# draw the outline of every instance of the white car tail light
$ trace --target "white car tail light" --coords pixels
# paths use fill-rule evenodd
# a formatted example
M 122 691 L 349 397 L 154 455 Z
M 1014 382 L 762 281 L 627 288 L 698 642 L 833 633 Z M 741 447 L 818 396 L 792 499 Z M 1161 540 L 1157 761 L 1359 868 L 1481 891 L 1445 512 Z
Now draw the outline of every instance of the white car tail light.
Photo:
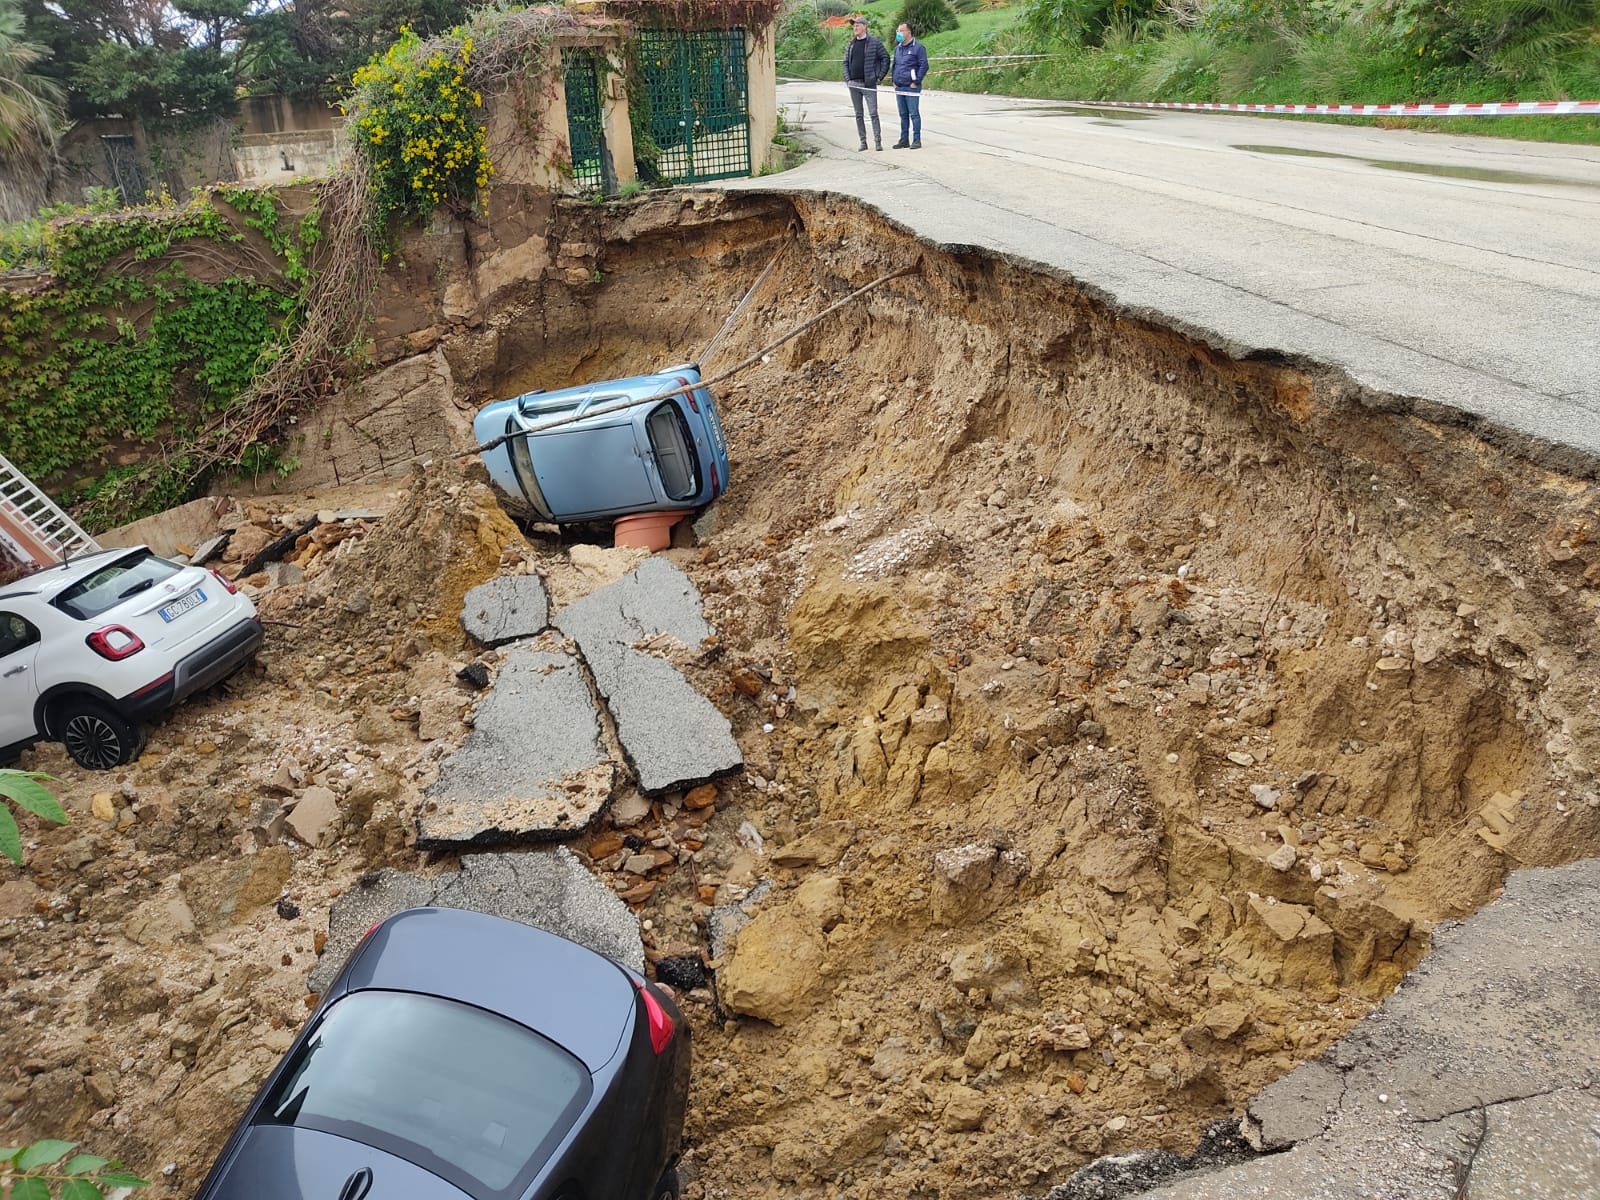
M 211 569 L 210 573 L 225 589 L 230 594 L 237 594 L 237 587 L 235 583 L 216 569 Z
M 85 643 L 100 656 L 111 661 L 121 661 L 144 649 L 145 645 L 139 637 L 122 625 L 111 625 L 89 634 Z

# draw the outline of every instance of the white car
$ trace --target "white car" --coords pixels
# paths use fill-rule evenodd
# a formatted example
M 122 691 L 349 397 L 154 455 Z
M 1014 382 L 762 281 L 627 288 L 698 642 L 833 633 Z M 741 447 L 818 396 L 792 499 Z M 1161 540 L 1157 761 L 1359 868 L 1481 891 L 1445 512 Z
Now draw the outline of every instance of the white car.
M 89 554 L 38 571 L 0 589 L 0 763 L 40 740 L 60 741 L 78 765 L 104 771 L 129 762 L 143 747 L 145 721 L 237 670 L 261 644 L 264 631 L 253 604 L 219 573 L 162 559 L 143 546 Z

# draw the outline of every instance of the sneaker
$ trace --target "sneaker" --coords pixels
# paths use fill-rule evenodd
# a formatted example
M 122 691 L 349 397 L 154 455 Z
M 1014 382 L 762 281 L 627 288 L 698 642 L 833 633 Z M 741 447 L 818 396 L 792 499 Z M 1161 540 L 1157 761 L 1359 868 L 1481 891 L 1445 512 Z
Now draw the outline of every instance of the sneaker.
M 884 148 L 880 142 L 873 148 L 880 153 Z
M 907 148 L 910 144 L 906 140 L 902 140 L 893 144 L 890 148 L 894 149 Z
M 917 149 L 922 148 L 922 144 L 920 138 L 910 143 L 910 148 Z
M 868 147 L 867 143 L 863 142 L 858 146 L 858 151 L 866 151 Z

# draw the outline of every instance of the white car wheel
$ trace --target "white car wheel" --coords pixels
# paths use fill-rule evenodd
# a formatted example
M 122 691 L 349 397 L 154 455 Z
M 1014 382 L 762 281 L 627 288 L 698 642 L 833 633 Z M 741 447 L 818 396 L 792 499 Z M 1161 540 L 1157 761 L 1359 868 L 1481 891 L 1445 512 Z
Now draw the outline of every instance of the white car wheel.
M 135 728 L 115 714 L 98 705 L 82 701 L 74 701 L 61 712 L 59 729 L 61 742 L 74 761 L 84 768 L 92 770 L 110 770 L 127 762 L 137 753 L 139 739 Z

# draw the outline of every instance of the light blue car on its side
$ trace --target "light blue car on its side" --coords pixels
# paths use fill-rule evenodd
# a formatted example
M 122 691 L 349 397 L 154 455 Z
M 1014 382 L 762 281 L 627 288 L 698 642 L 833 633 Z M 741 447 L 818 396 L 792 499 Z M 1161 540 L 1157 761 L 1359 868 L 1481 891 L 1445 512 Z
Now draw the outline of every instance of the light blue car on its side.
M 552 524 L 604 520 L 642 512 L 701 508 L 722 493 L 729 481 L 729 458 L 715 403 L 696 366 L 688 363 L 656 374 L 606 381 L 550 392 L 536 391 L 486 405 L 474 419 L 474 433 L 480 446 L 509 434 L 507 440 L 481 454 L 493 483 L 515 509 Z M 567 424 L 534 434 L 524 432 L 560 418 L 578 418 Z M 642 402 L 617 410 L 584 416 L 628 401 Z M 692 385 L 692 391 L 664 395 Z

